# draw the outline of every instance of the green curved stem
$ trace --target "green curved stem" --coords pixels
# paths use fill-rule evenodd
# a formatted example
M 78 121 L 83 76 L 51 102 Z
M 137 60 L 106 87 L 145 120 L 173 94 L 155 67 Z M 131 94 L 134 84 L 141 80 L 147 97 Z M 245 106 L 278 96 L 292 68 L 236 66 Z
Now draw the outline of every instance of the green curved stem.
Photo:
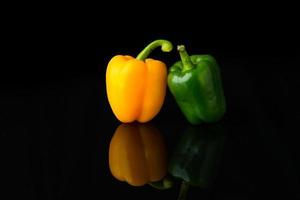
M 189 183 L 185 181 L 182 181 L 181 187 L 180 188 L 180 192 L 177 200 L 186 200 L 188 191 L 189 189 Z
M 173 48 L 173 46 L 171 42 L 167 40 L 164 40 L 160 39 L 152 42 L 148 45 L 140 52 L 136 58 L 137 59 L 142 61 L 146 59 L 153 50 L 160 46 L 161 46 L 161 50 L 164 52 L 170 52 Z
M 185 46 L 183 45 L 179 45 L 178 44 L 177 49 L 180 55 L 182 61 L 183 67 L 182 71 L 187 71 L 193 68 L 194 68 L 194 66 L 188 54 L 185 49 Z
M 170 189 L 173 185 L 173 181 L 168 177 L 165 178 L 161 181 L 153 182 L 149 182 L 148 184 L 153 187 L 157 189 L 162 190 Z

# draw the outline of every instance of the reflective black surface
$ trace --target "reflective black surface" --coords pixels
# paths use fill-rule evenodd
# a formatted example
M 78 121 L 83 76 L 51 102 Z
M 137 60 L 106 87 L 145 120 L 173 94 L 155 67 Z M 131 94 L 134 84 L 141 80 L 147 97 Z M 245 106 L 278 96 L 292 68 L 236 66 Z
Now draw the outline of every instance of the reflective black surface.
M 1 120 L 2 175 L 1 180 L 4 184 L 4 193 L 8 193 L 11 197 L 20 195 L 34 199 L 99 199 L 106 195 L 115 198 L 119 195 L 129 198 L 162 198 L 174 199 L 178 196 L 179 183 L 175 183 L 173 188 L 161 191 L 147 185 L 140 187 L 134 187 L 115 179 L 110 172 L 108 164 L 108 152 L 110 140 L 116 129 L 121 123 L 117 121 L 111 111 L 106 98 L 103 80 L 88 78 L 70 80 L 66 83 L 49 84 L 38 90 L 25 90 L 12 92 L 1 100 L 2 109 Z M 221 199 L 225 196 L 236 199 L 247 199 L 259 196 L 286 196 L 297 197 L 299 193 L 299 165 L 297 153 L 297 132 L 293 131 L 295 119 L 290 119 L 285 110 L 292 107 L 290 100 L 279 97 L 286 108 L 277 107 L 277 94 L 272 94 L 263 87 L 269 87 L 271 83 L 260 87 L 252 86 L 259 82 L 250 81 L 249 76 L 255 77 L 256 73 L 252 74 L 245 71 L 240 66 L 232 67 L 223 66 L 224 83 L 228 104 L 228 111 L 222 122 L 226 128 L 226 140 L 216 178 L 211 187 L 204 189 L 195 187 L 191 187 L 188 194 L 189 198 Z M 180 139 L 189 125 L 182 116 L 168 92 L 165 105 L 158 116 L 151 122 L 164 136 L 169 152 L 173 152 Z
M 120 124 L 111 111 L 106 97 L 105 84 L 105 71 L 107 62 L 114 54 L 127 54 L 136 55 L 145 44 L 159 37 L 164 37 L 176 43 L 185 43 L 190 52 L 209 53 L 215 56 L 220 65 L 228 110 L 221 123 L 223 127 L 220 134 L 224 134 L 224 141 L 212 183 L 207 187 L 190 186 L 187 199 L 251 199 L 277 197 L 288 199 L 296 199 L 300 197 L 299 170 L 299 102 L 299 82 L 297 70 L 299 57 L 299 52 L 287 46 L 296 44 L 293 39 L 286 37 L 275 40 L 268 38 L 273 31 L 257 34 L 253 42 L 242 37 L 238 40 L 237 32 L 225 32 L 221 35 L 208 32 L 176 30 L 143 31 L 141 35 L 133 30 L 127 34 L 116 32 L 94 32 L 90 28 L 84 37 L 72 31 L 64 32 L 64 37 L 57 36 L 58 41 L 45 40 L 33 52 L 23 64 L 16 68 L 9 68 L 7 79 L 1 79 L 0 119 L 1 149 L 1 186 L 0 199 L 64 199 L 113 199 L 118 197 L 133 199 L 177 199 L 181 181 L 176 179 L 172 188 L 165 190 L 158 190 L 148 185 L 137 187 L 119 181 L 110 173 L 108 152 L 111 139 L 115 131 Z M 190 126 L 182 115 L 169 91 L 168 91 L 162 110 L 151 122 L 161 133 L 166 143 L 169 159 L 175 151 L 182 137 Z M 156 51 L 152 57 L 164 60 L 168 66 L 178 59 L 175 52 L 168 55 Z M 53 51 L 41 46 L 60 47 Z M 199 144 L 205 144 L 206 151 L 210 143 L 205 140 Z M 76 44 L 75 36 L 80 39 Z

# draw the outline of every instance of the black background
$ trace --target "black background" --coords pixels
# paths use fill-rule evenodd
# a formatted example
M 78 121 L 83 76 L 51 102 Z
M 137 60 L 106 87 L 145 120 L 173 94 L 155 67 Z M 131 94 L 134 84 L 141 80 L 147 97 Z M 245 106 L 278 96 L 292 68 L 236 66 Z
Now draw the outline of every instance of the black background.
M 1 180 L 5 187 L 1 189 L 2 199 L 14 199 L 18 196 L 33 199 L 95 199 L 123 197 L 130 198 L 161 198 L 176 199 L 178 186 L 168 191 L 158 191 L 148 186 L 136 188 L 115 180 L 109 172 L 107 153 L 109 142 L 119 123 L 111 111 L 106 97 L 105 84 L 105 74 L 106 66 L 111 57 L 117 54 L 137 55 L 142 48 L 153 40 L 162 38 L 172 41 L 174 45 L 185 44 L 190 54 L 212 54 L 220 64 L 228 110 L 223 120 L 226 125 L 227 140 L 224 151 L 224 156 L 215 185 L 207 190 L 192 188 L 189 194 L 190 199 L 202 198 L 207 199 L 255 199 L 260 196 L 269 197 L 281 196 L 290 199 L 299 198 L 299 161 L 298 157 L 299 85 L 299 42 L 296 19 L 292 10 L 287 9 L 285 17 L 276 12 L 270 13 L 265 11 L 244 13 L 247 9 L 243 7 L 230 15 L 216 12 L 202 13 L 195 9 L 180 11 L 175 7 L 168 13 L 155 7 L 146 10 L 117 10 L 111 5 L 106 15 L 104 6 L 95 11 L 66 8 L 53 11 L 42 9 L 36 12 L 28 12 L 13 19 L 4 30 L 5 53 L 1 69 L 1 98 L 0 102 L 1 140 Z M 183 117 L 168 90 L 165 102 L 161 111 L 152 122 L 165 136 L 170 151 L 188 124 Z M 175 50 L 168 54 L 156 50 L 150 56 L 162 60 L 169 66 L 179 58 Z

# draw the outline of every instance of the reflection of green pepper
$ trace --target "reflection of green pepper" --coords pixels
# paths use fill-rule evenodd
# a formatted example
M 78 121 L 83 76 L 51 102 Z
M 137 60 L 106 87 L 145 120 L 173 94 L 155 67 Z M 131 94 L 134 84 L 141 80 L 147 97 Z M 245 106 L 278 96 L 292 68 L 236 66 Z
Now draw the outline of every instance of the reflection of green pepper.
M 181 59 L 181 61 L 176 62 L 170 69 L 168 77 L 168 85 L 171 92 L 188 121 L 193 124 L 199 124 L 202 122 L 215 122 L 222 118 L 226 109 L 225 100 L 221 81 L 221 77 L 218 65 L 215 59 L 209 55 L 193 55 L 189 57 L 185 49 L 184 45 L 179 45 L 178 49 Z
M 215 125 L 203 126 L 190 126 L 184 134 L 177 145 L 171 158 L 169 164 L 169 173 L 175 177 L 183 180 L 182 190 L 188 190 L 188 185 L 197 186 L 202 188 L 206 188 L 212 185 L 216 177 L 218 166 L 222 153 L 225 136 L 223 127 L 219 124 L 213 124 Z

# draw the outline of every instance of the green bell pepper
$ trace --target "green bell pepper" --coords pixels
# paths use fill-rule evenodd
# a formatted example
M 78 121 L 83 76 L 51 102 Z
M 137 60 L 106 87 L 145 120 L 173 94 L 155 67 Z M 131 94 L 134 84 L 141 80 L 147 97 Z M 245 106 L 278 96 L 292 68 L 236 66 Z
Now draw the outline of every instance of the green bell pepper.
M 179 45 L 177 49 L 178 49 L 181 59 L 172 66 L 170 68 L 168 76 L 168 86 L 171 92 L 184 115 L 191 124 L 199 124 L 203 122 L 214 122 L 220 120 L 224 115 L 226 108 L 225 99 L 223 91 L 221 77 L 218 64 L 214 58 L 210 55 L 195 55 L 189 56 L 186 51 L 184 45 Z

